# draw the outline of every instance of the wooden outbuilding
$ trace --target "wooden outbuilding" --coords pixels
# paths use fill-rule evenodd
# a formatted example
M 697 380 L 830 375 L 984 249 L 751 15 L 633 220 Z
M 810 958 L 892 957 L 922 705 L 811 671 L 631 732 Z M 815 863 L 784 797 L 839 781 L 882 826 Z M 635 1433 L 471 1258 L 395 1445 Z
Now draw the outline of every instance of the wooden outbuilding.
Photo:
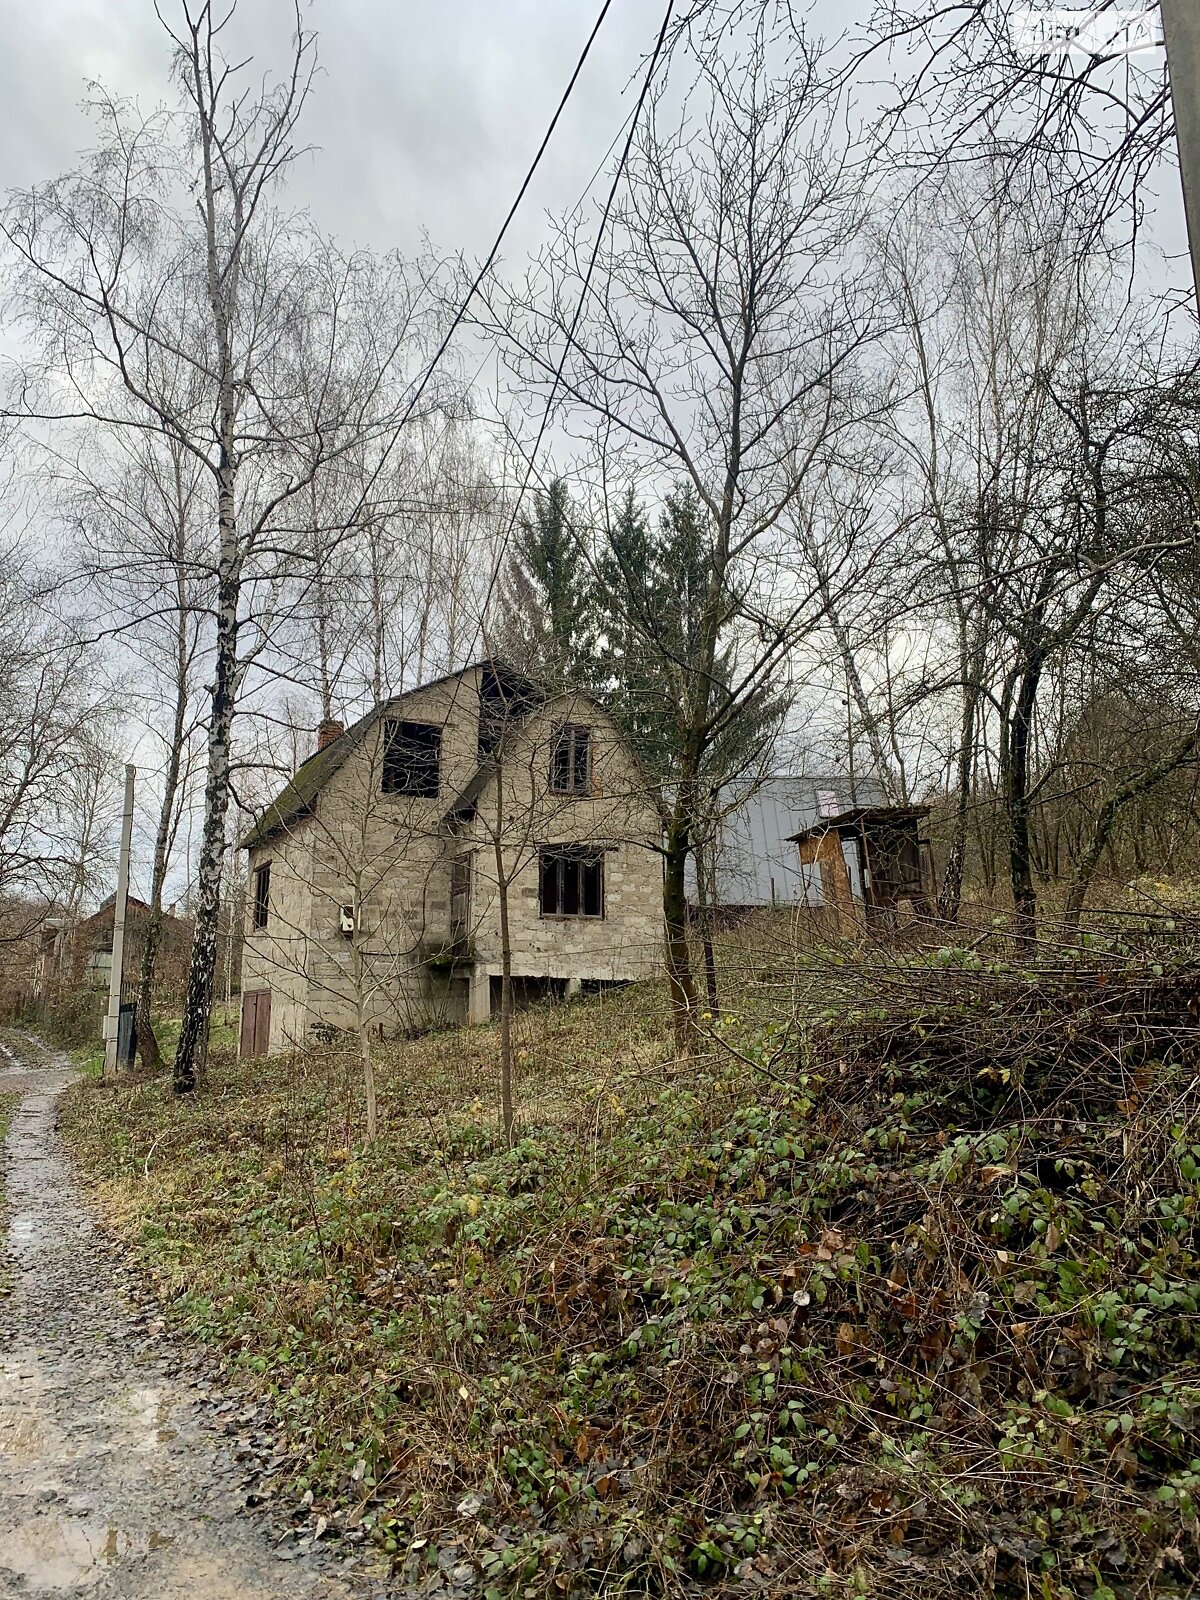
M 926 805 L 910 806 L 859 806 L 830 817 L 824 817 L 790 838 L 799 848 L 801 864 L 817 882 L 825 906 L 836 912 L 841 931 L 852 932 L 864 925 L 895 926 L 905 906 L 912 915 L 928 914 L 933 898 L 933 869 L 931 849 L 922 827 L 932 808 Z

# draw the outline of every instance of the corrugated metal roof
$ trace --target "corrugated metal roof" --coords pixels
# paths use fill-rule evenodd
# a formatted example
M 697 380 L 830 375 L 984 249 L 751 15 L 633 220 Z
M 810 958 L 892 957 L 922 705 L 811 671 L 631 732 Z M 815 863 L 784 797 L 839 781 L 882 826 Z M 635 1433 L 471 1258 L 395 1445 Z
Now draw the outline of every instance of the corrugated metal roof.
M 790 838 L 816 823 L 822 815 L 833 816 L 855 805 L 886 804 L 886 797 L 877 778 L 856 777 L 852 787 L 847 775 L 775 777 L 756 785 L 741 785 L 744 797 L 720 824 L 715 873 L 716 902 L 723 906 L 760 906 L 823 903 L 820 888 L 800 862 L 798 847 Z M 694 861 L 688 858 L 688 897 L 696 901 Z M 726 805 L 737 796 L 738 786 L 732 786 L 725 794 Z

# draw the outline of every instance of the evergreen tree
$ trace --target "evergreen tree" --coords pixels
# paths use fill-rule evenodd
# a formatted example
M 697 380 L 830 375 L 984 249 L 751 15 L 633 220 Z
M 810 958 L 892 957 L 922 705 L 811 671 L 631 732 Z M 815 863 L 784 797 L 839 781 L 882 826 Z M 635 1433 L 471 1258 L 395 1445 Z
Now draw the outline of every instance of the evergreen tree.
M 647 771 L 657 777 L 669 770 L 675 707 L 661 665 L 657 640 L 662 628 L 664 575 L 660 560 L 660 544 L 629 487 L 608 533 L 606 545 L 597 562 L 596 609 L 597 641 L 597 687 Z
M 676 776 L 682 731 L 688 724 L 690 701 L 699 688 L 703 622 L 711 581 L 711 544 L 704 506 L 691 484 L 680 483 L 667 496 L 656 527 L 651 526 L 629 489 L 608 535 L 607 547 L 598 565 L 599 582 L 596 600 L 599 682 L 603 695 L 648 772 L 667 783 Z M 750 771 L 773 737 L 787 707 L 787 697 L 766 687 L 742 699 L 736 718 L 724 726 L 706 753 L 703 768 L 706 788 L 714 795 L 729 779 Z M 712 674 L 712 704 L 730 701 L 736 642 L 731 640 L 716 660 Z M 737 609 L 740 597 L 730 596 L 731 615 Z
M 590 687 L 595 676 L 595 637 L 592 577 L 574 520 L 566 483 L 560 478 L 553 481 L 547 494 L 534 494 L 534 516 L 522 516 L 501 589 L 496 641 L 499 655 L 549 687 Z

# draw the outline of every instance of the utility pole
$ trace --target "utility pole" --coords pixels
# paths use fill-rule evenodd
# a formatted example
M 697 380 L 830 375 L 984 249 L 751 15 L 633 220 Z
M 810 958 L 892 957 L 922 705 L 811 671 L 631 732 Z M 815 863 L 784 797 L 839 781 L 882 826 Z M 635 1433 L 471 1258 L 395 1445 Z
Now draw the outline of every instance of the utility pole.
M 114 903 L 114 924 L 108 1005 L 104 1031 L 105 1052 L 104 1081 L 113 1082 L 116 1078 L 120 1005 L 122 986 L 125 929 L 128 894 L 134 799 L 135 767 L 128 763 L 125 768 L 125 784 L 117 885 Z
M 1178 147 L 1178 152 L 1195 288 L 1200 309 L 1200 3 L 1196 0 L 1160 0 L 1160 5 Z

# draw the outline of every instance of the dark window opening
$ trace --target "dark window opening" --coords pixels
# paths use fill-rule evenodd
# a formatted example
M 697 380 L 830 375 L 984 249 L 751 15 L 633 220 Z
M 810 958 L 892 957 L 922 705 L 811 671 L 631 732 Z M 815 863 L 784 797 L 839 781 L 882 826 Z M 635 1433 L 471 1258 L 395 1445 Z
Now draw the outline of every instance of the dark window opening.
M 478 730 L 478 753 L 481 758 L 491 753 L 499 744 L 510 716 L 518 712 L 519 708 L 511 692 L 506 692 L 506 686 L 500 677 L 490 668 L 483 672 L 480 683 L 480 706 Z
M 514 976 L 511 980 L 511 1003 L 514 1011 L 526 1011 L 538 1005 L 560 1002 L 565 999 L 567 980 L 562 978 Z M 503 979 L 499 976 L 491 976 L 489 988 L 491 1016 L 499 1018 L 502 1002 Z
M 631 980 L 621 980 L 582 978 L 580 988 L 581 998 L 603 997 L 611 992 L 615 992 L 628 988 Z
M 539 899 L 541 915 L 546 916 L 604 918 L 604 859 L 602 853 L 579 847 L 555 850 L 544 850 L 539 853 Z
M 489 666 L 484 668 L 479 684 L 480 704 L 478 728 L 478 753 L 481 759 L 490 754 L 499 744 L 507 728 L 520 722 L 541 699 L 536 687 L 518 676 Z
M 385 794 L 400 794 L 425 798 L 437 798 L 440 785 L 440 750 L 442 730 L 439 725 L 405 721 L 388 721 L 385 725 L 385 741 L 383 758 L 382 789 Z
M 256 869 L 253 875 L 253 928 L 257 931 L 265 929 L 268 925 L 270 902 L 270 885 L 271 863 L 267 862 Z
M 550 785 L 552 792 L 566 794 L 587 794 L 591 787 L 592 751 L 592 731 L 589 727 L 567 724 L 555 732 L 551 755 Z

